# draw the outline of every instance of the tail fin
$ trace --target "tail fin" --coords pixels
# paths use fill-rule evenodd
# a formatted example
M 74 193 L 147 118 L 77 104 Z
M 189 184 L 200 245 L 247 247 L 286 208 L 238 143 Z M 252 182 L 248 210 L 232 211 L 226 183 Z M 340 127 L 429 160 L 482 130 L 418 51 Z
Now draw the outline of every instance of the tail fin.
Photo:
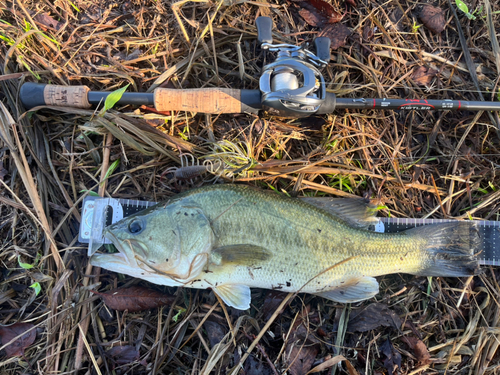
M 482 249 L 482 241 L 475 223 L 459 221 L 447 223 L 430 225 L 414 228 L 408 231 L 408 234 L 427 239 L 426 260 L 424 267 L 417 275 L 423 276 L 454 277 L 471 276 L 480 273 L 479 264 L 476 256 Z

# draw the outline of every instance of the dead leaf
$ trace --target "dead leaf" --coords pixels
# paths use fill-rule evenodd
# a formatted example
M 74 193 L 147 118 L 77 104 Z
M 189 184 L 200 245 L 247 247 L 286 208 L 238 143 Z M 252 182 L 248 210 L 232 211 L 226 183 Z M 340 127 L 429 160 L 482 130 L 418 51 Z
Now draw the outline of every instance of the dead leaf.
M 433 78 L 437 75 L 437 71 L 430 68 L 428 68 L 424 66 L 421 66 L 416 69 L 415 70 L 411 76 L 412 80 L 418 85 L 424 86 L 428 86 L 431 82 Z
M 424 366 L 429 364 L 433 362 L 426 346 L 423 341 L 415 337 L 408 337 L 404 336 L 402 339 L 413 351 L 414 354 L 418 361 L 420 366 Z
M 16 294 L 15 289 L 11 288 L 4 291 L 0 292 L 0 305 L 10 300 L 17 295 Z
M 0 161 L 0 180 L 4 181 L 5 176 L 8 174 L 8 171 L 4 168 L 3 161 Z
M 372 25 L 370 24 L 371 25 L 366 25 L 364 26 L 362 36 L 364 41 L 369 41 L 373 40 L 374 34 L 374 29 Z
M 391 342 L 389 338 L 378 348 L 386 358 L 384 360 L 384 366 L 387 370 L 389 375 L 393 375 L 393 373 L 398 373 L 397 370 L 401 368 L 401 355 L 394 347 Z
M 297 342 L 292 346 L 287 359 L 288 364 L 290 365 L 289 370 L 290 374 L 295 375 L 303 375 L 307 373 L 311 368 L 314 362 L 319 351 L 319 344 L 305 345 L 301 342 Z
M 425 4 L 422 8 L 420 12 L 419 17 L 423 24 L 425 26 L 432 32 L 438 34 L 445 30 L 446 23 L 442 9 L 433 6 L 429 4 Z
M 134 346 L 125 345 L 123 346 L 116 346 L 107 351 L 106 350 L 106 354 L 115 364 L 119 366 L 128 364 L 139 360 L 140 354 L 138 350 L 136 350 Z
M 362 310 L 358 312 L 352 312 L 348 325 L 347 330 L 353 332 L 364 332 L 375 329 L 381 326 L 390 327 L 396 329 L 400 329 L 402 323 L 398 315 L 386 305 L 381 303 L 372 303 Z
M 256 359 L 254 355 L 250 355 L 245 362 L 244 367 L 244 374 L 247 375 L 272 375 L 273 373 L 269 366 L 265 363 Z
M 94 293 L 99 295 L 104 301 L 107 306 L 115 310 L 122 311 L 128 310 L 130 312 L 135 312 L 152 309 L 160 306 L 172 304 L 174 301 L 175 297 L 170 295 L 159 292 L 155 290 L 139 286 L 133 286 L 133 287 L 118 289 L 103 293 L 92 291 Z
M 34 20 L 42 25 L 53 29 L 57 31 L 58 31 L 63 27 L 64 23 L 57 21 L 49 15 L 46 13 L 40 13 L 42 14 L 37 14 L 34 18 Z
M 331 50 L 335 50 L 345 45 L 347 36 L 351 35 L 351 30 L 342 24 L 337 24 L 333 25 L 329 25 L 317 36 L 324 36 L 330 38 L 331 42 Z
M 304 19 L 308 24 L 314 27 L 324 27 L 329 24 L 337 23 L 342 19 L 342 15 L 336 11 L 334 7 L 329 3 L 325 1 L 321 0 L 309 0 L 305 1 L 302 1 L 298 4 L 303 8 L 298 12 Z
M 287 354 L 286 362 L 289 367 L 289 371 L 291 375 L 304 375 L 310 370 L 315 360 L 320 348 L 319 340 L 314 336 L 309 326 L 309 318 L 315 314 L 310 314 L 310 306 L 308 305 L 300 313 L 290 330 L 290 336 L 285 350 Z
M 263 305 L 261 311 L 262 317 L 264 321 L 268 321 L 270 317 L 274 314 L 276 310 L 283 300 L 287 295 L 287 293 L 282 292 L 274 290 L 269 290 L 265 296 Z
M 386 28 L 391 29 L 395 31 L 401 32 L 404 31 L 403 23 L 402 21 L 404 13 L 399 7 L 397 7 L 390 13 L 389 18 L 390 22 L 386 25 Z
M 349 4 L 354 7 L 357 7 L 356 1 L 354 0 L 345 0 L 346 3 Z
M 207 320 L 204 324 L 204 327 L 207 333 L 208 339 L 209 337 L 210 347 L 214 348 L 215 345 L 220 343 L 224 337 L 226 335 L 227 331 L 223 326 L 216 322 L 211 320 Z
M 358 373 L 355 369 L 353 365 L 345 357 L 341 355 L 336 355 L 338 356 L 333 357 L 318 365 L 309 371 L 306 375 L 314 373 L 323 371 L 333 366 L 342 361 L 345 363 L 347 368 L 350 375 L 358 375 Z
M 36 338 L 36 331 L 33 324 L 29 323 L 16 323 L 10 326 L 0 326 L 0 347 L 8 343 L 16 337 L 22 335 L 14 341 L 9 345 L 4 348 L 6 353 L 7 357 L 21 356 L 24 355 L 24 350 L 28 347 L 33 344 Z

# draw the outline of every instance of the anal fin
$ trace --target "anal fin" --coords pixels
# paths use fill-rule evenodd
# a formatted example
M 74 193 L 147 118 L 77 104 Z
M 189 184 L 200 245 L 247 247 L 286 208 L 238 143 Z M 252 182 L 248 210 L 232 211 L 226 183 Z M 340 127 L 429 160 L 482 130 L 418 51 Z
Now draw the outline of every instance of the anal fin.
M 379 293 L 379 284 L 375 278 L 366 276 L 360 277 L 353 277 L 349 279 L 343 284 L 331 290 L 314 294 L 336 302 L 345 303 L 352 303 L 368 299 L 373 297 Z
M 212 287 L 213 291 L 223 300 L 226 305 L 233 307 L 239 310 L 246 310 L 250 308 L 251 296 L 250 288 L 248 286 L 239 284 L 224 284 L 216 287 Z

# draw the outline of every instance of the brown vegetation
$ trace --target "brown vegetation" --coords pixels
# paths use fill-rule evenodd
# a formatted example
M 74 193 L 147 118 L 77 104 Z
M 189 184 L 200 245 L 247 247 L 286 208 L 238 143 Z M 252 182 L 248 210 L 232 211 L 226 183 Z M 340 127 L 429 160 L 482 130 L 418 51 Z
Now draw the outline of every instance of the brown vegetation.
M 112 373 L 121 374 L 171 373 L 270 374 L 315 372 L 361 374 L 493 374 L 498 372 L 497 348 L 500 342 L 498 269 L 486 268 L 484 274 L 470 279 L 421 278 L 398 274 L 381 278 L 381 293 L 373 300 L 346 306 L 309 295 L 292 296 L 254 289 L 252 308 L 247 314 L 221 306 L 211 291 L 165 288 L 89 266 L 86 247 L 78 242 L 81 202 L 91 190 L 103 196 L 160 201 L 180 191 L 215 179 L 251 184 L 291 195 L 366 196 L 387 206 L 380 214 L 396 217 L 478 219 L 498 220 L 500 204 L 498 115 L 479 112 L 345 111 L 304 119 L 290 119 L 242 114 L 217 116 L 188 113 L 159 113 L 150 107 L 117 107 L 99 116 L 99 110 L 47 107 L 26 113 L 19 102 L 18 91 L 24 81 L 88 86 L 93 90 L 111 91 L 129 84 L 128 91 L 151 92 L 155 87 L 186 88 L 257 88 L 264 55 L 256 43 L 255 17 L 266 14 L 274 19 L 275 42 L 298 44 L 312 41 L 317 33 L 337 37 L 330 64 L 323 72 L 329 89 L 340 97 L 496 100 L 500 67 L 498 44 L 500 2 L 486 3 L 473 21 L 460 12 L 454 16 L 455 2 L 437 1 L 427 13 L 423 2 L 397 1 L 331 1 L 338 23 L 332 26 L 332 15 L 314 14 L 316 2 L 204 0 L 174 3 L 157 0 L 84 1 L 80 0 L 6 0 L 0 4 L 0 101 L 0 374 Z M 105 292 L 132 285 L 155 289 L 150 294 L 171 303 L 142 312 L 111 310 L 93 291 Z M 175 170 L 193 159 L 201 164 L 208 159 L 206 172 L 194 177 Z M 471 12 L 482 6 L 478 1 L 467 3 Z M 316 19 L 316 27 L 306 23 L 301 15 Z

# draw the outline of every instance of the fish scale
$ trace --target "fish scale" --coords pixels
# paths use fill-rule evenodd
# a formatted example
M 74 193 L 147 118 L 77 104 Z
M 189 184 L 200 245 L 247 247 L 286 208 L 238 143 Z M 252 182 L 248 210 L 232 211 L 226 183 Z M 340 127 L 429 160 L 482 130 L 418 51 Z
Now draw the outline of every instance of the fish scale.
M 299 200 L 241 185 L 214 185 L 193 190 L 176 196 L 172 199 L 115 223 L 106 229 L 107 236 L 120 250 L 119 259 L 114 255 L 94 254 L 92 263 L 113 270 L 114 263 L 121 265 L 119 271 L 157 283 L 174 286 L 179 285 L 196 288 L 212 288 L 227 304 L 240 308 L 249 307 L 250 287 L 314 293 L 339 302 L 351 302 L 369 298 L 378 292 L 378 282 L 372 277 L 398 272 L 432 276 L 463 276 L 473 274 L 478 265 L 473 253 L 479 250 L 480 241 L 471 224 L 458 222 L 422 227 L 398 233 L 379 233 L 353 227 L 336 215 Z M 167 264 L 176 246 L 180 246 L 184 269 L 172 262 Z M 143 226 L 140 233 L 130 233 L 130 223 L 135 220 Z M 210 241 L 210 250 L 198 253 L 197 246 L 205 245 Z M 167 211 L 178 214 L 179 220 L 165 216 Z M 182 224 L 182 211 L 188 218 L 186 224 Z M 213 236 L 206 233 L 207 224 L 211 228 Z M 183 275 L 181 278 L 168 275 Z

